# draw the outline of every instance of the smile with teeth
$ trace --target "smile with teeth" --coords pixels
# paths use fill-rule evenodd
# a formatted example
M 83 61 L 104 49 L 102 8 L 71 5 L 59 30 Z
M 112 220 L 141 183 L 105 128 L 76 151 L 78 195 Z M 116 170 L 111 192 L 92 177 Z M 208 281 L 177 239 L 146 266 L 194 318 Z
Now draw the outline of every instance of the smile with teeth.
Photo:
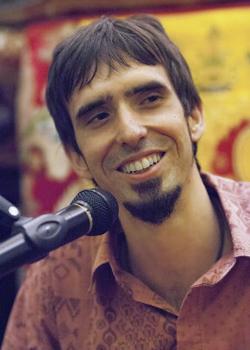
M 135 173 L 139 173 L 144 171 L 154 165 L 158 163 L 161 159 L 163 155 L 163 153 L 154 153 L 140 159 L 129 163 L 121 167 L 120 171 L 127 174 Z

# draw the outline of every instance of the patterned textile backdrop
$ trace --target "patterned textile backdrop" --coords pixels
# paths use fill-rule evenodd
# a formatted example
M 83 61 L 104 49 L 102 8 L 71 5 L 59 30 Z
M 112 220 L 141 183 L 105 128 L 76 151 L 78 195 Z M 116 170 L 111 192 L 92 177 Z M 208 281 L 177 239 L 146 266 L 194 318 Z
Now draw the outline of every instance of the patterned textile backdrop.
M 250 138 L 250 24 L 250 7 L 229 9 L 219 9 L 178 14 L 157 14 L 171 37 L 179 46 L 191 67 L 195 81 L 199 89 L 203 101 L 206 120 L 206 132 L 199 144 L 199 159 L 204 170 L 241 180 L 250 180 L 250 164 L 249 160 Z M 78 26 L 87 23 L 88 19 L 49 22 L 30 26 L 26 32 L 26 45 L 23 51 L 20 89 L 18 101 L 19 111 L 19 136 L 21 147 L 21 160 L 23 167 L 22 190 L 25 215 L 36 215 L 46 212 L 55 210 L 67 204 L 78 191 L 91 185 L 84 180 L 78 180 L 71 169 L 56 134 L 52 121 L 44 104 L 44 92 L 48 67 L 51 57 L 52 50 L 58 41 L 69 34 Z

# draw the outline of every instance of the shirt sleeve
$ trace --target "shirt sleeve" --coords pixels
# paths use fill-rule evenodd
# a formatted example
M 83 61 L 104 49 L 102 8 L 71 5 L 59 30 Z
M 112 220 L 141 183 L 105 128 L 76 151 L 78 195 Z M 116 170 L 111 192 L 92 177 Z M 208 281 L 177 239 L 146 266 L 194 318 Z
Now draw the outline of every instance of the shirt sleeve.
M 10 316 L 2 347 L 2 350 L 59 350 L 60 346 L 58 341 L 55 314 L 53 311 L 55 306 L 55 299 L 51 280 L 51 276 L 46 260 L 33 265 L 32 267 L 29 267 L 25 280 L 20 289 Z

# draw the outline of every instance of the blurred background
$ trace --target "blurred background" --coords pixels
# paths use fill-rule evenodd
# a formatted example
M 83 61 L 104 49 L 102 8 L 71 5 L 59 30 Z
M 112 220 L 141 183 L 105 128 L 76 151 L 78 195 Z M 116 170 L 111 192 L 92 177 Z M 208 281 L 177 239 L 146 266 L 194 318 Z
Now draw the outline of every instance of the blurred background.
M 78 180 L 71 169 L 63 151 L 44 103 L 44 93 L 47 73 L 52 51 L 57 43 L 79 26 L 102 14 L 111 14 L 123 16 L 136 13 L 151 13 L 158 17 L 173 40 L 177 43 L 190 65 L 204 104 L 207 131 L 200 143 L 198 155 L 203 170 L 244 181 L 250 181 L 250 167 L 249 160 L 250 136 L 250 1 L 182 0 L 117 0 L 116 2 L 109 0 L 0 0 L 0 194 L 19 208 L 23 215 L 34 216 L 54 211 L 66 205 L 77 192 L 89 185 L 83 180 Z M 0 279 L 0 345 L 3 336 L 6 322 L 21 279 L 20 272 L 11 274 Z M 3 226 L 0 219 L 0 241 L 11 234 L 11 227 Z

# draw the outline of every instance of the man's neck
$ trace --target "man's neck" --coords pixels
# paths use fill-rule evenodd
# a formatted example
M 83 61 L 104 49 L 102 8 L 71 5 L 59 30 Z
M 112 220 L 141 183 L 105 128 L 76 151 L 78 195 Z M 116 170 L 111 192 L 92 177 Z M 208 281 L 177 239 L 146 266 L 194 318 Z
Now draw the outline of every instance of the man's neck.
M 183 187 L 181 196 L 171 217 L 159 225 L 151 225 L 133 218 L 128 214 L 122 211 L 121 216 L 121 221 L 125 234 L 128 246 L 129 262 L 132 273 L 140 279 L 153 290 L 163 297 L 171 304 L 179 308 L 184 297 L 190 286 L 212 266 L 218 257 L 222 239 L 218 219 L 205 187 L 199 175 L 193 181 L 189 181 L 188 185 Z

